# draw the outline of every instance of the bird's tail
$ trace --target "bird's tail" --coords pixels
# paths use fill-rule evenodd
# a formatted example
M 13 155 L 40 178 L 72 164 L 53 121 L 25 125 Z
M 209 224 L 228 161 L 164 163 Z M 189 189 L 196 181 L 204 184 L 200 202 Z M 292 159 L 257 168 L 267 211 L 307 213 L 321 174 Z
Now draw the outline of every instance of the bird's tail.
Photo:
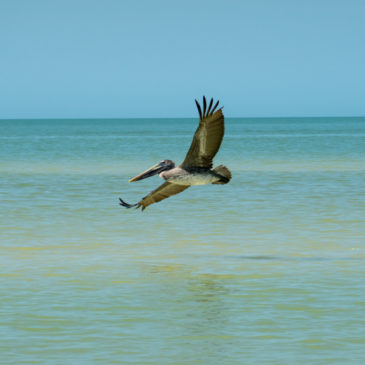
M 220 165 L 213 169 L 214 172 L 220 176 L 220 180 L 219 180 L 213 184 L 226 184 L 231 180 L 232 176 L 232 175 L 229 169 L 226 167 L 222 165 Z

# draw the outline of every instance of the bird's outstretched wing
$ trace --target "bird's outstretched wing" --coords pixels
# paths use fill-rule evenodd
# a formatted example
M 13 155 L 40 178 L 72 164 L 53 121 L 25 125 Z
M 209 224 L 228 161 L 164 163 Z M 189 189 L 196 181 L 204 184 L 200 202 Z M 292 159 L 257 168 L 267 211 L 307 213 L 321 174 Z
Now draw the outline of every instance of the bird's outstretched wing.
M 137 208 L 142 207 L 142 211 L 148 206 L 154 203 L 156 203 L 171 196 L 179 193 L 183 191 L 189 187 L 188 185 L 180 185 L 172 183 L 165 182 L 156 189 L 143 198 L 141 201 L 135 204 L 129 204 L 124 201 L 120 198 L 120 205 L 125 206 L 123 207 L 130 208 L 135 207 Z
M 211 168 L 213 165 L 213 159 L 220 147 L 224 134 L 224 117 L 221 108 L 215 111 L 218 106 L 219 101 L 213 106 L 213 99 L 211 99 L 207 109 L 207 104 L 206 99 L 203 95 L 203 112 L 197 100 L 195 100 L 200 116 L 200 122 L 193 139 L 192 143 L 184 161 L 181 167 L 192 167 Z

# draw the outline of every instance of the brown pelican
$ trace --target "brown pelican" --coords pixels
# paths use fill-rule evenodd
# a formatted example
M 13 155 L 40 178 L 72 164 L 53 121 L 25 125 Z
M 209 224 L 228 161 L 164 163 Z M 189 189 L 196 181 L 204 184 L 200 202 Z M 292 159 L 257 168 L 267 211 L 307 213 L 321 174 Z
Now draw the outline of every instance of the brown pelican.
M 164 160 L 135 177 L 129 180 L 129 182 L 138 181 L 157 174 L 166 181 L 160 186 L 146 196 L 136 204 L 128 204 L 120 198 L 120 205 L 129 208 L 133 207 L 145 209 L 146 207 L 183 191 L 192 185 L 217 184 L 227 184 L 231 178 L 231 173 L 227 167 L 221 165 L 213 169 L 213 159 L 220 147 L 224 134 L 224 117 L 222 111 L 222 107 L 218 109 L 219 100 L 213 107 L 213 99 L 211 99 L 208 108 L 206 99 L 203 95 L 203 111 L 197 100 L 195 100 L 200 118 L 200 122 L 193 139 L 192 143 L 183 163 L 176 167 L 173 161 L 169 160 Z

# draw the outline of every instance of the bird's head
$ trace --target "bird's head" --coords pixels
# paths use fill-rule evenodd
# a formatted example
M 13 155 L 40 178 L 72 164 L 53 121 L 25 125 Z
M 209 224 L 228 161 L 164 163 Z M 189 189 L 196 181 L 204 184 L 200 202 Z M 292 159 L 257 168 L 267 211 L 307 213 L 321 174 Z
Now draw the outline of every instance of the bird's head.
M 169 160 L 164 160 L 154 165 L 150 168 L 144 172 L 129 180 L 129 182 L 132 182 L 144 179 L 160 173 L 171 169 L 175 167 L 175 165 L 173 161 Z

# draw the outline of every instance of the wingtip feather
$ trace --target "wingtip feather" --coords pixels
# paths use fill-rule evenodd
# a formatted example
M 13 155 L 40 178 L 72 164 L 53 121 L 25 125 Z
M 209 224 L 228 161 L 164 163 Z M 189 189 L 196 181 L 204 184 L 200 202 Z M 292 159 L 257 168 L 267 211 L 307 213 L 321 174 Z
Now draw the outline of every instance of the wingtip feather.
M 137 204 L 129 204 L 120 198 L 119 199 L 120 203 L 119 204 L 124 207 L 127 208 L 131 208 L 137 206 Z
M 211 98 L 208 108 L 207 113 L 207 115 L 210 115 L 210 111 L 213 104 L 213 98 Z
M 214 106 L 211 112 L 213 114 L 218 106 L 219 104 L 219 99 Z
M 205 96 L 203 96 L 203 119 L 206 115 L 206 110 L 207 104 Z
M 195 98 L 195 102 L 199 113 L 200 119 L 202 119 L 202 113 L 201 108 L 199 103 Z

